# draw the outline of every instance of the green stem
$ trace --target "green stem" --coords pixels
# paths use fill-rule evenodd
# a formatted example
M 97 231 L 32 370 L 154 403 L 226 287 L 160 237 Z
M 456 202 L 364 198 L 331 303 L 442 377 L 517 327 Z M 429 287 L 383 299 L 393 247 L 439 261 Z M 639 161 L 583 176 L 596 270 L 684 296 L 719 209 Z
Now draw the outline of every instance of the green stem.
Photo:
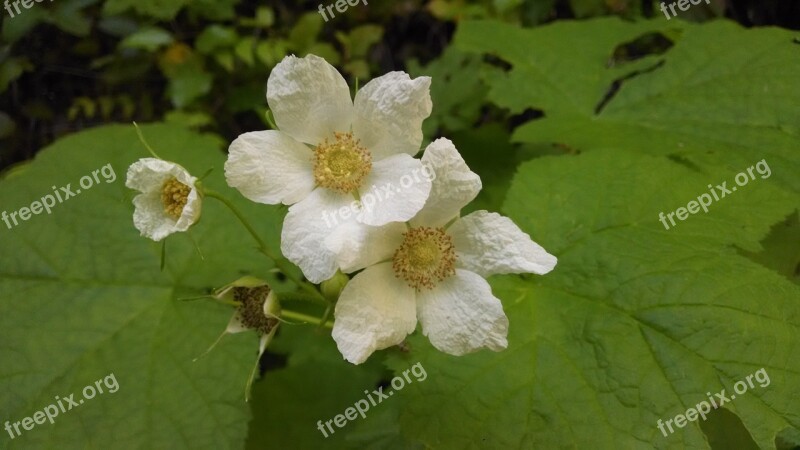
M 274 262 L 275 266 L 280 270 L 299 287 L 311 295 L 311 296 L 324 304 L 331 303 L 328 299 L 312 285 L 301 280 L 294 276 L 289 266 L 285 263 L 283 259 L 276 257 L 250 224 L 237 208 L 227 199 L 220 194 L 212 190 L 204 189 L 204 195 L 217 200 L 224 204 L 238 219 L 258 244 L 261 252 Z
M 330 303 L 327 307 L 324 313 L 322 318 L 320 319 L 319 328 L 321 328 L 327 324 L 330 319 L 333 312 L 334 304 Z
M 281 317 L 287 319 L 295 320 L 307 323 L 315 324 L 321 326 L 333 329 L 333 323 L 326 318 L 324 320 L 316 317 L 293 311 L 282 309 L 281 312 Z
M 142 133 L 137 123 L 134 120 L 133 124 L 135 128 L 139 138 L 141 142 L 153 157 L 157 159 L 161 159 L 147 142 Z
M 288 293 L 282 292 L 278 294 L 278 296 L 280 301 L 283 302 L 285 301 L 290 302 L 303 302 L 320 303 L 318 297 L 314 296 L 313 297 L 303 293 Z M 326 305 L 330 305 L 327 302 Z

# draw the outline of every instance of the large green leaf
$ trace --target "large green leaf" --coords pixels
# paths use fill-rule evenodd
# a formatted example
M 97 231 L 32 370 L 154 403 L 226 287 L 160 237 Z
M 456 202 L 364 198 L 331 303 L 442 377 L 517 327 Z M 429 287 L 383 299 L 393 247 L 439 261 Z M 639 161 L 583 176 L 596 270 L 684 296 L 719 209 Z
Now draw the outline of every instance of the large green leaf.
M 491 22 L 468 22 L 459 29 L 456 42 L 464 50 L 491 53 L 511 64 L 507 73 L 487 73 L 491 101 L 514 112 L 541 110 L 544 116 L 515 130 L 516 140 L 538 144 L 557 143 L 572 155 L 542 157 L 519 166 L 502 210 L 560 260 L 554 272 L 545 276 L 507 276 L 492 280 L 495 294 L 503 300 L 510 322 L 509 349 L 501 353 L 481 352 L 456 359 L 434 350 L 421 335 L 409 340 L 428 372 L 430 380 L 410 387 L 400 416 L 404 433 L 434 448 L 707 448 L 741 428 L 761 448 L 800 444 L 800 361 L 796 357 L 800 340 L 800 289 L 783 273 L 775 271 L 761 240 L 792 239 L 796 234 L 777 234 L 772 227 L 797 213 L 800 165 L 796 147 L 800 66 L 791 34 L 775 29 L 746 31 L 724 22 L 698 26 L 662 22 L 624 23 L 613 18 L 587 22 L 563 22 L 529 31 Z M 666 437 L 656 427 L 725 388 L 729 398 L 735 383 L 764 368 L 771 383 L 755 386 L 711 414 L 707 422 L 693 422 Z M 771 176 L 757 175 L 750 182 L 668 230 L 659 222 L 659 212 L 669 213 L 709 191 L 707 184 L 735 186 L 734 176 L 763 159 L 770 165 Z M 663 54 L 610 65 L 616 48 L 654 30 L 674 38 L 676 44 Z
M 417 338 L 415 342 L 431 381 L 414 386 L 416 393 L 401 417 L 408 432 L 437 448 L 662 448 L 708 448 L 697 422 L 665 438 L 656 427 L 657 419 L 667 420 L 706 399 L 706 392 L 732 391 L 733 384 L 764 367 L 772 382 L 767 388 L 757 386 L 724 407 L 737 414 L 761 448 L 772 448 L 777 435 L 787 429 L 800 430 L 800 410 L 795 400 L 800 394 L 800 361 L 796 357 L 800 335 L 800 289 L 785 278 L 737 254 L 733 245 L 754 246 L 769 226 L 791 211 L 793 199 L 765 182 L 718 204 L 713 215 L 693 217 L 672 230 L 665 230 L 656 218 L 660 208 L 671 201 L 690 197 L 706 178 L 665 159 L 616 151 L 599 151 L 576 157 L 548 157 L 523 164 L 509 192 L 505 209 L 518 224 L 560 259 L 556 271 L 544 277 L 504 277 L 493 283 L 496 295 L 503 299 L 510 321 L 509 349 L 499 354 L 484 353 L 458 358 L 442 355 Z M 615 178 L 609 180 L 603 171 L 615 170 Z
M 102 176 L 99 183 L 53 208 L 51 215 L 38 215 L 10 230 L 3 224 L 0 231 L 0 406 L 4 420 L 17 421 L 74 392 L 79 400 L 83 387 L 113 373 L 119 385 L 118 392 L 99 396 L 57 417 L 54 425 L 46 422 L 14 439 L 2 438 L 10 448 L 242 448 L 250 415 L 243 389 L 256 355 L 258 337 L 249 333 L 228 337 L 211 354 L 193 362 L 223 330 L 232 312 L 226 307 L 208 302 L 182 302 L 177 297 L 197 296 L 247 273 L 264 277 L 271 266 L 254 251 L 254 245 L 227 211 L 213 200 L 205 199 L 202 219 L 191 231 L 205 259 L 200 258 L 186 233 L 169 237 L 165 272 L 159 271 L 160 245 L 139 236 L 132 223 L 132 193 L 124 185 L 128 165 L 146 155 L 131 126 L 109 126 L 68 137 L 39 153 L 36 160 L 0 181 L 0 209 L 11 212 L 52 192 L 51 186 L 67 186 L 78 192 L 80 178 L 110 163 L 117 179 L 107 184 Z M 238 195 L 226 187 L 221 173 L 224 159 L 219 139 L 165 126 L 145 126 L 143 132 L 162 157 L 180 162 L 198 177 L 211 167 L 216 169 L 203 183 L 236 199 Z M 274 208 L 263 207 L 247 213 L 275 248 L 281 219 Z
M 700 167 L 719 166 L 739 171 L 763 159 L 781 168 L 775 171 L 774 180 L 800 192 L 800 161 L 797 157 L 797 139 L 800 134 L 800 113 L 796 107 L 800 99 L 797 78 L 800 73 L 799 48 L 792 33 L 778 29 L 745 29 L 724 20 L 701 25 L 655 20 L 650 22 L 628 23 L 613 18 L 587 22 L 565 22 L 530 30 L 492 22 L 468 22 L 460 29 L 456 39 L 458 47 L 468 50 L 492 53 L 511 64 L 511 70 L 501 75 L 492 73 L 490 100 L 517 113 L 529 108 L 542 110 L 546 118 L 529 122 L 516 130 L 515 140 L 529 142 L 555 142 L 583 151 L 606 148 L 625 148 L 657 155 L 674 155 Z M 648 55 L 627 64 L 614 64 L 615 49 L 647 33 L 660 33 L 674 41 L 674 46 L 665 53 Z

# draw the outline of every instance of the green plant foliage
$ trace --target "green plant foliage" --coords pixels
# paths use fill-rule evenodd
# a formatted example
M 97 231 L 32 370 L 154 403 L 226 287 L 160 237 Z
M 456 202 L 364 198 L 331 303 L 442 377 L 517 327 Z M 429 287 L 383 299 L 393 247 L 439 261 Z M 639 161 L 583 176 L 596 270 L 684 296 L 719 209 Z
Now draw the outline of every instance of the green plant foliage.
M 518 141 L 567 144 L 583 154 L 542 157 L 519 166 L 502 210 L 560 259 L 556 271 L 545 277 L 499 277 L 492 282 L 497 295 L 503 299 L 511 324 L 508 350 L 498 354 L 482 353 L 459 359 L 433 351 L 420 336 L 411 340 L 433 381 L 414 385 L 400 416 L 403 431 L 436 448 L 632 448 L 647 443 L 657 448 L 709 448 L 704 433 L 717 437 L 718 410 L 707 432 L 694 423 L 665 438 L 656 425 L 707 399 L 707 392 L 732 391 L 734 383 L 765 367 L 772 384 L 754 388 L 725 405 L 760 448 L 773 448 L 777 439 L 799 445 L 795 399 L 800 395 L 800 363 L 795 356 L 800 333 L 800 286 L 737 252 L 737 248 L 758 253 L 770 227 L 795 214 L 798 204 L 796 134 L 796 110 L 789 107 L 798 94 L 795 80 L 800 70 L 787 54 L 795 51 L 789 33 L 773 30 L 746 31 L 726 23 L 686 27 L 674 48 L 662 56 L 647 57 L 619 68 L 603 66 L 616 47 L 642 33 L 664 27 L 663 23 L 626 24 L 615 20 L 597 20 L 589 24 L 564 23 L 529 31 L 489 22 L 464 23 L 456 40 L 462 49 L 490 52 L 512 64 L 510 72 L 488 76 L 490 100 L 513 111 L 540 108 L 546 117 L 529 122 L 514 133 Z M 708 214 L 695 215 L 668 231 L 659 223 L 658 212 L 673 210 L 707 191 L 707 184 L 726 180 L 763 158 L 769 162 L 773 172 L 714 204 Z M 657 67 L 626 80 L 604 108 L 597 108 L 614 80 L 647 67 Z M 753 49 L 744 53 L 724 51 L 732 41 Z M 573 58 L 563 58 L 566 48 L 581 48 Z M 744 95 L 753 86 L 759 86 L 762 96 Z M 784 232 L 785 245 L 797 240 L 797 235 Z M 761 55 L 754 65 L 750 54 Z
M 17 421 L 113 372 L 120 391 L 100 396 L 13 440 L 1 436 L 1 448 L 421 449 L 800 449 L 800 359 L 800 175 L 799 49 L 797 34 L 780 28 L 744 27 L 725 20 L 697 24 L 663 18 L 656 3 L 626 0 L 418 0 L 362 4 L 325 22 L 312 4 L 226 0 L 57 0 L 39 3 L 12 20 L 2 17 L 0 56 L 0 157 L 15 162 L 29 158 L 41 142 L 56 142 L 1 175 L 0 209 L 10 213 L 54 191 L 110 163 L 116 176 L 9 230 L 0 220 L 0 424 Z M 437 351 L 419 329 L 400 346 L 380 351 L 359 367 L 344 361 L 326 328 L 284 320 L 259 365 L 264 375 L 254 383 L 250 404 L 244 401 L 245 383 L 256 359 L 257 337 L 253 332 L 225 336 L 215 350 L 193 363 L 224 330 L 233 309 L 213 302 L 179 300 L 203 295 L 246 274 L 269 280 L 286 309 L 321 317 L 321 306 L 299 301 L 296 285 L 279 276 L 231 214 L 211 197 L 204 200 L 202 219 L 189 232 L 168 238 L 164 271 L 159 269 L 162 247 L 139 236 L 132 223 L 134 193 L 124 186 L 127 166 L 148 155 L 131 126 L 99 126 L 83 133 L 74 130 L 114 121 L 164 121 L 141 129 L 160 155 L 186 167 L 203 185 L 230 198 L 277 254 L 285 206 L 255 205 L 224 184 L 225 147 L 240 133 L 268 127 L 265 88 L 269 73 L 286 55 L 313 53 L 336 65 L 352 87 L 395 69 L 432 79 L 433 112 L 423 125 L 426 143 L 440 136 L 451 138 L 484 187 L 463 213 L 484 209 L 503 212 L 560 261 L 550 275 L 495 276 L 489 280 L 509 319 L 508 350 L 453 357 Z M 417 362 L 428 374 L 326 438 L 316 428 Z M 664 436 L 656 425 L 680 414 L 764 367 L 771 384 L 752 388 L 707 417 Z M 667 230 L 659 220 L 723 182 L 736 190 Z M 733 13 L 737 8 L 702 3 L 681 17 L 687 21 Z M 772 171 L 737 187 L 733 177 L 764 160 Z
M 224 329 L 233 310 L 210 302 L 182 302 L 178 298 L 200 295 L 236 279 L 244 272 L 265 276 L 270 266 L 253 248 L 253 244 L 221 205 L 205 200 L 202 220 L 191 232 L 205 258 L 199 256 L 188 235 L 169 240 L 166 269 L 159 271 L 160 245 L 139 237 L 132 225 L 131 191 L 124 186 L 127 166 L 146 154 L 131 126 L 113 126 L 74 135 L 41 152 L 36 160 L 0 183 L 4 209 L 19 208 L 53 191 L 50 185 L 78 187 L 79 179 L 110 163 L 118 177 L 112 184 L 104 181 L 53 208 L 51 215 L 38 215 L 14 228 L 0 231 L 1 264 L 0 289 L 1 371 L 0 407 L 6 420 L 19 420 L 50 404 L 56 395 L 64 397 L 113 372 L 119 384 L 118 392 L 97 397 L 57 418 L 55 424 L 40 425 L 12 441 L 4 439 L 5 448 L 57 448 L 90 446 L 100 448 L 242 448 L 250 414 L 244 399 L 244 387 L 256 355 L 257 337 L 249 333 L 226 337 L 214 352 L 193 363 Z M 197 177 L 210 168 L 216 168 L 204 183 L 236 199 L 223 180 L 221 142 L 216 138 L 194 134 L 177 127 L 145 126 L 142 132 L 164 157 L 179 160 Z M 276 249 L 280 217 L 275 209 L 260 208 L 247 214 L 261 225 L 264 237 Z
M 794 82 L 800 69 L 792 33 L 776 29 L 745 30 L 735 24 L 720 21 L 702 25 L 670 23 L 660 20 L 633 24 L 614 19 L 599 19 L 588 23 L 564 22 L 530 31 L 492 22 L 466 23 L 459 31 L 456 42 L 462 49 L 493 53 L 512 64 L 511 71 L 491 77 L 489 100 L 516 113 L 531 107 L 544 111 L 546 118 L 527 123 L 514 131 L 514 140 L 525 142 L 555 142 L 583 151 L 613 147 L 658 155 L 672 155 L 699 167 L 700 171 L 719 166 L 737 172 L 763 159 L 776 166 L 773 182 L 794 192 L 800 191 L 800 167 L 796 147 L 800 118 L 794 104 L 800 100 L 800 93 Z M 676 37 L 674 47 L 664 54 L 649 55 L 626 64 L 610 64 L 615 47 L 653 31 Z M 569 59 L 562 56 L 569 48 L 580 48 Z M 621 83 L 617 91 L 612 87 L 615 81 Z
M 490 448 L 551 448 L 569 445 L 597 448 L 626 448 L 645 441 L 657 447 L 707 448 L 700 428 L 694 423 L 666 439 L 656 427 L 657 419 L 667 420 L 706 398 L 705 392 L 733 391 L 733 383 L 763 367 L 772 379 L 769 387 L 752 389 L 725 406 L 739 417 L 761 448 L 770 448 L 779 432 L 800 426 L 794 418 L 794 400 L 800 393 L 799 362 L 794 356 L 800 320 L 799 287 L 777 274 L 735 253 L 733 246 L 755 246 L 767 227 L 794 209 L 794 198 L 765 183 L 717 204 L 713 217 L 697 217 L 667 232 L 655 218 L 663 202 L 691 198 L 708 177 L 664 159 L 610 148 L 574 157 L 548 157 L 522 164 L 508 195 L 504 211 L 559 258 L 558 268 L 546 277 L 503 277 L 492 282 L 497 295 L 504 300 L 511 325 L 508 350 L 498 354 L 484 353 L 465 358 L 450 357 L 431 350 L 422 339 L 414 339 L 431 381 L 414 386 L 414 395 L 400 417 L 407 432 L 438 448 L 471 448 L 471 442 L 482 442 Z M 616 172 L 613 181 L 604 176 L 607 169 Z M 569 210 L 567 215 L 552 212 Z
M 122 48 L 133 48 L 142 49 L 148 51 L 154 51 L 173 42 L 173 36 L 167 31 L 157 27 L 149 27 L 137 31 L 128 36 L 119 43 Z
M 123 13 L 129 10 L 133 10 L 139 14 L 149 16 L 161 20 L 169 20 L 174 19 L 178 12 L 185 7 L 192 12 L 204 17 L 223 20 L 232 18 L 235 12 L 233 7 L 239 2 L 237 0 L 145 0 L 107 0 L 104 4 L 104 14 L 113 15 Z

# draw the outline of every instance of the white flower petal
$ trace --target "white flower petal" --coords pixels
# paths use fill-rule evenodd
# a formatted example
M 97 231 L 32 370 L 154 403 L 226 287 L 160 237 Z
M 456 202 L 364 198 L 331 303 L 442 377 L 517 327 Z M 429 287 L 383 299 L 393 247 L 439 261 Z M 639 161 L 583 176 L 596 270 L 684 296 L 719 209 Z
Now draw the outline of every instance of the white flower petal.
M 299 141 L 315 145 L 327 138 L 332 138 L 335 131 L 350 132 L 353 115 L 353 104 L 347 83 L 335 68 L 318 56 L 309 55 L 301 59 L 291 55 L 286 57 L 274 68 L 269 77 L 267 88 L 267 100 L 279 129 Z
M 258 357 L 260 358 L 272 340 L 277 331 L 279 325 L 274 325 L 268 334 L 262 334 L 260 338 L 259 345 L 259 350 Z
M 405 72 L 390 72 L 369 82 L 358 91 L 355 98 L 355 118 L 353 122 L 353 130 L 355 135 L 370 151 L 375 159 L 381 159 L 393 154 L 404 153 L 413 156 L 419 152 L 423 136 L 421 127 L 424 120 L 430 115 L 432 108 L 430 93 L 431 77 L 419 77 L 413 80 Z
M 281 309 L 275 292 L 271 290 L 268 295 L 263 305 L 263 312 L 266 317 L 279 318 Z
M 202 199 L 196 189 L 192 188 L 187 198 L 187 202 L 183 207 L 180 218 L 176 222 L 174 226 L 174 231 L 178 231 L 182 232 L 187 230 L 195 223 L 199 220 L 202 209 Z
M 332 334 L 339 350 L 347 360 L 354 364 L 361 364 L 375 351 L 398 344 L 416 328 L 415 293 L 405 282 L 396 278 L 390 263 L 382 263 L 368 268 L 353 278 L 343 290 L 336 305 L 334 326 Z
M 472 352 L 485 347 L 498 352 L 507 347 L 508 320 L 503 310 L 500 300 L 493 296 L 488 282 L 477 274 L 466 270 L 457 269 L 455 275 L 444 280 L 432 290 L 424 290 L 417 294 L 418 302 L 418 315 L 423 332 L 437 349 L 446 353 L 458 356 Z
M 242 134 L 230 145 L 228 158 L 225 164 L 225 172 L 227 183 L 238 190 L 247 198 L 255 202 L 270 204 L 293 204 L 303 199 L 314 189 L 313 162 L 313 152 L 305 145 L 295 140 L 286 134 L 278 131 L 262 131 Z
M 333 276 L 337 269 L 335 254 L 325 246 L 326 237 L 334 232 L 337 227 L 346 222 L 333 219 L 333 213 L 343 207 L 349 207 L 353 200 L 352 196 L 341 194 L 322 188 L 317 188 L 303 200 L 290 207 L 287 215 L 284 220 L 281 239 L 281 249 L 285 257 L 301 268 L 305 276 L 313 283 L 318 283 L 328 279 Z
M 476 211 L 456 221 L 447 231 L 452 238 L 456 250 L 458 266 L 477 273 L 485 277 L 493 274 L 504 273 L 529 273 L 544 274 L 550 272 L 556 265 L 558 259 L 532 240 L 530 236 L 518 228 L 511 219 L 498 214 L 485 211 Z
M 337 264 L 342 272 L 350 273 L 380 262 L 388 260 L 403 241 L 403 233 L 407 228 L 405 224 L 397 222 L 378 227 L 374 227 L 354 222 L 349 222 L 337 228 L 326 240 L 326 246 L 337 255 Z
M 144 158 L 135 162 L 128 168 L 126 180 L 126 187 L 145 193 L 157 191 L 161 193 L 164 183 L 169 179 L 174 177 L 180 182 L 194 189 L 196 178 L 190 175 L 188 171 L 181 166 L 175 163 L 155 158 Z
M 225 333 L 230 334 L 234 334 L 242 332 L 249 330 L 249 328 L 244 325 L 241 314 L 238 307 L 235 312 L 231 318 L 226 328 Z
M 423 170 L 422 162 L 406 154 L 401 154 L 388 157 L 373 164 L 372 170 L 366 179 L 363 187 L 360 191 L 360 198 L 363 204 L 363 211 L 358 220 L 371 226 L 379 226 L 392 222 L 404 222 L 414 217 L 423 206 L 428 198 L 431 188 L 431 182 Z
M 140 231 L 141 235 L 146 237 L 155 241 L 160 241 L 178 230 L 175 229 L 175 220 L 164 213 L 162 200 L 159 192 L 154 192 L 147 194 L 139 194 L 132 200 L 135 207 L 133 218 L 135 228 Z
M 427 226 L 440 227 L 459 215 L 461 209 L 474 199 L 482 188 L 482 184 L 479 176 L 471 171 L 451 141 L 444 138 L 440 138 L 430 144 L 423 155 L 422 162 L 425 166 L 426 170 L 433 179 L 431 192 L 424 207 L 411 221 L 413 226 Z

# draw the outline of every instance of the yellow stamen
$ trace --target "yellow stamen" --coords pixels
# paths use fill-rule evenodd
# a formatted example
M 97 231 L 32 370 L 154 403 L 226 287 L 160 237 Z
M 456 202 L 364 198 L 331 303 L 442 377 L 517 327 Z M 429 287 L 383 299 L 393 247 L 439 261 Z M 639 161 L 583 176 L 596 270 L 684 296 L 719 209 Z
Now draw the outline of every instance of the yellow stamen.
M 371 155 L 367 149 L 360 145 L 359 141 L 355 140 L 352 133 L 334 133 L 335 139 L 331 144 L 327 139 L 316 147 L 314 163 L 314 176 L 317 184 L 340 193 L 351 193 L 358 189 L 371 170 L 372 164 Z
M 451 237 L 441 228 L 420 227 L 411 229 L 404 234 L 404 241 L 394 254 L 392 264 L 393 269 L 397 277 L 403 279 L 413 288 L 418 291 L 423 288 L 432 289 L 439 282 L 455 274 L 455 266 L 456 256 Z
M 161 198 L 165 213 L 176 220 L 180 218 L 184 208 L 188 201 L 188 196 L 191 191 L 190 187 L 178 181 L 176 178 L 172 177 L 164 183 L 161 194 Z

